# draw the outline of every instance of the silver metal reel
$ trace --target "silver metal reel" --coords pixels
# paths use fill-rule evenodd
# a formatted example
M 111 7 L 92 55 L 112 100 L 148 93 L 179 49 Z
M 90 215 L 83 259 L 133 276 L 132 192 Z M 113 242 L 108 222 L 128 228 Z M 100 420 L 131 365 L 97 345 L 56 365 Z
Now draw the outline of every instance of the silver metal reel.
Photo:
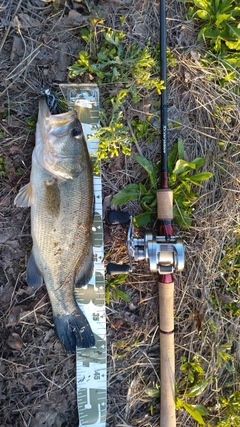
M 134 237 L 134 228 L 132 224 L 132 216 L 130 219 L 130 224 L 127 237 L 127 246 L 130 262 L 130 271 L 132 271 L 132 259 L 136 260 L 136 261 L 144 259 L 148 261 L 152 272 L 157 272 L 160 274 L 169 274 L 175 271 L 182 271 L 184 268 L 184 248 L 182 239 L 174 236 L 155 236 L 155 238 L 151 232 L 146 232 L 145 237 L 143 238 L 138 238 Z

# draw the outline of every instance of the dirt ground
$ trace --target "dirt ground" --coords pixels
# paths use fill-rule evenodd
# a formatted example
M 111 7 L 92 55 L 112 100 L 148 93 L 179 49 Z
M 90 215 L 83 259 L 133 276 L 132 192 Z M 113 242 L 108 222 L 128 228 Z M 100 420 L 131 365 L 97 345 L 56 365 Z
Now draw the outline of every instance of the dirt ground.
M 157 42 L 159 33 L 158 3 L 154 1 L 132 0 L 80 1 L 2 0 L 0 7 L 0 91 L 1 95 L 0 110 L 0 165 L 5 169 L 0 178 L 0 329 L 0 427 L 78 427 L 75 373 L 75 356 L 67 356 L 55 334 L 50 303 L 44 286 L 37 291 L 27 288 L 25 275 L 28 256 L 31 249 L 30 220 L 30 209 L 17 209 L 12 203 L 19 189 L 29 181 L 38 99 L 47 87 L 59 93 L 58 83 L 68 82 L 68 66 L 73 63 L 81 49 L 80 29 L 88 23 L 90 17 L 99 16 L 104 18 L 106 25 L 117 29 L 121 15 L 125 15 L 129 30 L 128 36 L 143 44 L 151 37 L 152 44 Z M 225 368 L 219 368 L 215 350 L 219 342 L 225 343 L 230 333 L 234 343 L 232 351 L 236 361 L 240 361 L 239 336 L 239 318 L 223 318 L 219 308 L 227 295 L 221 280 L 219 266 L 224 244 L 228 241 L 228 230 L 239 224 L 239 114 L 237 98 L 229 98 L 227 91 L 220 92 L 216 84 L 208 82 L 196 59 L 196 29 L 185 21 L 181 2 L 169 0 L 167 4 L 168 26 L 168 44 L 177 59 L 177 64 L 169 77 L 171 82 L 168 93 L 169 117 L 181 121 L 181 126 L 169 130 L 170 143 L 180 136 L 184 141 L 188 159 L 200 156 L 208 158 L 204 169 L 213 172 L 214 178 L 206 182 L 200 190 L 200 200 L 195 204 L 193 228 L 175 230 L 183 237 L 186 251 L 186 267 L 183 273 L 175 276 L 176 379 L 180 384 L 183 374 L 179 369 L 183 355 L 188 361 L 196 354 L 200 355 L 208 379 L 213 371 L 218 372 L 218 388 L 223 387 Z M 130 297 L 130 302 L 112 300 L 107 309 L 108 371 L 108 427 L 155 427 L 159 425 L 159 401 L 153 399 L 153 410 L 150 410 L 151 398 L 143 391 L 159 383 L 159 356 L 158 303 L 156 277 L 150 274 L 147 264 L 134 265 L 134 270 L 122 288 Z M 122 168 L 131 168 L 131 159 L 125 158 L 120 161 L 113 160 L 103 168 L 103 199 L 107 205 L 110 196 L 124 183 Z M 105 224 L 105 249 L 112 261 L 126 261 L 123 227 Z M 212 380 L 199 402 L 207 406 L 213 406 L 216 383 Z M 233 110 L 225 112 L 225 116 L 215 120 L 213 112 L 219 97 L 223 106 L 232 104 Z M 198 424 L 184 411 L 178 411 L 178 426 L 192 427 Z M 221 152 L 217 143 L 219 139 L 238 146 L 236 152 Z M 150 146 L 156 157 L 159 152 L 156 142 Z M 210 295 L 215 295 L 218 303 L 213 307 L 210 302 Z

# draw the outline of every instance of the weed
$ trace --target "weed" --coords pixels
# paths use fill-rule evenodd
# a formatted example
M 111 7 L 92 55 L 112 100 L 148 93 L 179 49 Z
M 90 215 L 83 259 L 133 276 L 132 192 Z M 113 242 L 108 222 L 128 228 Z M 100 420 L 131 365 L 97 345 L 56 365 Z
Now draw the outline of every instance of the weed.
M 98 148 L 96 155 L 95 172 L 99 172 L 99 162 L 100 160 L 119 155 L 120 152 L 122 152 L 126 155 L 130 155 L 131 151 L 131 143 L 133 139 L 130 134 L 128 126 L 123 124 L 123 112 L 119 109 L 122 104 L 123 100 L 127 94 L 125 90 L 121 90 L 116 96 L 110 98 L 111 106 L 111 113 L 109 117 L 106 111 L 102 109 L 100 112 L 100 117 L 102 126 L 97 129 L 93 137 L 99 139 L 99 143 Z
M 240 261 L 240 229 L 238 226 L 233 228 L 229 234 L 228 241 L 224 247 L 222 252 L 223 256 L 220 262 L 220 270 L 224 273 L 224 277 L 228 286 L 229 290 L 234 290 L 238 295 L 239 293 Z
M 222 252 L 222 257 L 219 264 L 219 268 L 220 272 L 218 282 L 218 288 L 224 297 L 221 302 L 224 311 L 226 315 L 230 314 L 234 316 L 239 316 L 240 312 L 239 300 L 238 296 L 240 291 L 240 230 L 239 225 L 230 230 L 227 237 L 226 243 L 223 247 Z M 212 297 L 214 301 L 214 296 L 212 296 Z
M 203 22 L 199 31 L 198 38 L 199 40 L 204 39 L 210 39 L 210 46 L 214 53 L 218 54 L 220 60 L 222 60 L 231 67 L 237 68 L 240 64 L 240 25 L 237 20 L 240 15 L 240 8 L 234 0 L 194 0 L 191 2 L 186 2 L 194 5 L 190 6 L 187 15 L 189 19 L 197 18 Z
M 163 86 L 158 77 L 159 68 L 158 63 L 152 54 L 148 45 L 143 47 L 134 42 L 129 43 L 124 33 L 108 28 L 101 27 L 100 32 L 102 39 L 98 47 L 96 55 L 92 55 L 85 51 L 79 52 L 79 59 L 73 65 L 69 67 L 70 72 L 69 76 L 72 78 L 76 76 L 85 74 L 86 72 L 92 74 L 94 78 L 97 78 L 99 84 L 106 83 L 119 83 L 128 89 L 132 96 L 135 103 L 141 99 L 139 92 L 157 89 L 159 95 Z M 91 42 L 93 38 L 93 31 L 85 29 L 82 30 L 82 36 L 86 42 Z
M 26 131 L 31 134 L 34 134 L 36 130 L 37 116 L 38 115 L 34 114 L 29 117 L 25 119 L 26 125 Z
M 157 384 L 153 384 L 153 385 L 148 387 L 145 391 L 145 392 L 151 399 L 150 405 L 149 408 L 150 414 L 153 415 L 155 403 L 156 398 L 157 399 L 159 399 L 160 395 L 160 386 Z
M 7 119 L 8 115 L 8 113 L 9 113 L 7 108 L 3 108 L 0 113 L 0 120 L 2 120 Z
M 214 426 L 217 427 L 235 427 L 239 425 L 240 425 L 240 392 L 236 390 L 229 394 L 220 398 L 218 404 L 217 404 L 215 409 L 217 410 L 219 414 L 219 418 L 221 417 L 220 421 L 215 420 L 215 422 Z
M 232 343 L 229 342 L 229 343 L 222 344 L 218 346 L 217 351 L 218 366 L 220 367 L 224 366 L 228 367 L 229 361 L 230 363 L 233 359 L 233 355 L 230 354 L 229 352 L 230 352 L 232 347 Z
M 98 161 L 117 155 L 122 152 L 126 155 L 130 155 L 131 149 L 131 144 L 134 140 L 128 125 L 124 123 L 124 103 L 130 105 L 138 102 L 155 90 L 159 95 L 163 86 L 163 82 L 159 80 L 159 74 L 158 47 L 152 53 L 149 43 L 146 47 L 141 46 L 135 42 L 130 42 L 122 31 L 115 31 L 110 28 L 104 28 L 102 20 L 92 19 L 90 29 L 84 28 L 81 33 L 82 37 L 89 47 L 90 53 L 86 51 L 79 52 L 79 58 L 73 65 L 69 67 L 70 72 L 69 75 L 72 78 L 86 74 L 91 75 L 91 79 L 96 79 L 99 84 L 109 85 L 110 89 L 109 95 L 100 116 L 102 126 L 97 131 L 95 135 L 100 141 L 97 156 L 95 170 L 99 171 Z M 133 122 L 133 126 L 141 126 L 140 121 L 137 124 Z M 114 83 L 114 91 L 112 86 Z
M 19 176 L 22 176 L 24 174 L 24 170 L 20 167 L 19 168 L 18 167 L 16 171 Z
M 190 162 L 184 160 L 184 149 L 182 140 L 179 139 L 176 145 L 174 144 L 169 153 L 168 159 L 169 177 L 169 186 L 173 189 L 174 201 L 174 206 L 173 210 L 174 216 L 174 220 L 180 225 L 185 227 L 191 225 L 191 221 L 192 204 L 199 197 L 198 193 L 192 191 L 192 185 L 201 186 L 201 181 L 208 179 L 213 175 L 209 172 L 204 172 L 194 173 L 204 165 L 205 159 L 201 158 L 197 158 Z M 146 171 L 148 176 L 145 184 L 141 183 L 129 184 L 122 190 L 115 194 L 112 200 L 112 204 L 121 205 L 125 204 L 131 200 L 138 200 L 145 211 L 135 217 L 134 221 L 137 226 L 145 225 L 153 219 L 156 215 L 156 192 L 158 187 L 159 165 L 153 165 L 150 161 L 143 157 L 139 156 L 134 156 L 137 161 Z
M 184 159 L 184 148 L 183 141 L 179 139 L 176 145 L 175 143 L 169 153 L 168 159 L 169 181 L 169 185 L 173 190 L 175 204 L 173 208 L 173 214 L 176 222 L 183 227 L 190 226 L 192 222 L 191 217 L 193 202 L 197 200 L 199 196 L 198 192 L 193 192 L 192 185 L 202 187 L 201 182 L 208 179 L 212 176 L 211 172 L 197 172 L 205 163 L 205 159 L 199 157 L 189 162 Z
M 144 121 L 137 118 L 132 120 L 131 122 L 134 132 L 135 135 L 137 139 L 146 138 L 147 138 L 148 142 L 152 142 L 156 136 L 156 130 L 152 125 L 150 121 L 151 119 L 151 117 L 150 117 L 145 120 Z
M 178 396 L 176 399 L 176 408 L 179 409 L 183 408 L 201 425 L 206 425 L 202 417 L 203 415 L 207 415 L 208 411 L 206 407 L 202 405 L 194 405 L 186 402 L 186 398 L 193 398 L 201 395 L 207 387 L 208 383 L 205 372 L 201 363 L 198 356 L 196 354 L 191 361 L 187 361 L 185 357 L 181 357 L 182 364 L 179 369 L 184 373 L 184 375 L 178 386 L 179 390 L 178 392 Z
M 197 396 L 203 392 L 206 387 L 207 383 L 205 379 L 205 372 L 199 360 L 199 358 L 196 354 L 191 361 L 187 361 L 185 357 L 181 357 L 182 364 L 179 369 L 184 372 L 184 378 L 181 384 L 180 388 L 184 390 L 184 396 L 189 397 Z
M 130 301 L 130 297 L 123 291 L 118 288 L 119 285 L 124 283 L 127 276 L 127 274 L 121 274 L 116 277 L 105 281 L 106 285 L 105 284 L 106 294 L 106 303 L 109 304 L 110 302 L 110 298 L 112 295 L 112 298 L 116 301 L 120 300 L 118 299 L 120 298 L 128 302 Z
M 195 405 L 186 402 L 186 398 L 192 398 L 201 395 L 207 386 L 207 381 L 205 378 L 205 372 L 199 361 L 197 356 L 191 361 L 187 362 L 186 358 L 182 357 L 182 364 L 180 368 L 185 374 L 183 379 L 181 383 L 179 384 L 176 399 L 176 410 L 185 409 L 191 416 L 195 420 L 200 424 L 198 425 L 204 425 L 205 423 L 202 416 L 208 414 L 208 409 L 204 406 L 199 404 Z M 151 387 L 147 388 L 146 393 L 149 396 L 153 399 L 160 397 L 161 389 L 158 385 L 154 385 Z M 150 410 L 153 406 L 151 401 Z

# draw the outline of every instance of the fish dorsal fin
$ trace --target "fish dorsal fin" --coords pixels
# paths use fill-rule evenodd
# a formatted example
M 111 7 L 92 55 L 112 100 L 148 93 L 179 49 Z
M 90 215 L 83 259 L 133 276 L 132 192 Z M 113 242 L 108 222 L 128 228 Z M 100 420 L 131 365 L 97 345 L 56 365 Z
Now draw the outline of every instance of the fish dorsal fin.
M 31 206 L 32 202 L 32 188 L 31 183 L 28 183 L 28 184 L 21 188 L 18 194 L 15 198 L 14 200 L 14 204 L 18 207 L 27 207 Z

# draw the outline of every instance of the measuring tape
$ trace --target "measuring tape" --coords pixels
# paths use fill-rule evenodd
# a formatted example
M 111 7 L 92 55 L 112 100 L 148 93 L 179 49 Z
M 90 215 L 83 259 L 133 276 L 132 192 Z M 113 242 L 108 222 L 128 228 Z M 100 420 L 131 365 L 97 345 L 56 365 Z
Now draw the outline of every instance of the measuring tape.
M 95 336 L 95 347 L 85 349 L 77 347 L 76 354 L 76 367 L 77 395 L 79 419 L 79 426 L 96 427 L 106 427 L 107 389 L 106 332 L 105 293 L 104 266 L 103 262 L 104 254 L 104 249 L 102 215 L 102 184 L 100 175 L 94 175 L 93 178 L 95 202 L 94 207 L 94 216 L 92 233 L 94 261 L 94 273 L 89 283 L 83 287 L 75 289 L 75 298 L 80 308 L 85 315 Z M 90 155 L 93 160 L 97 150 L 99 140 L 93 136 L 97 131 L 93 128 L 99 125 L 99 91 L 97 85 L 93 84 L 61 84 L 60 88 L 65 98 L 70 109 L 75 109 L 82 126 Z

